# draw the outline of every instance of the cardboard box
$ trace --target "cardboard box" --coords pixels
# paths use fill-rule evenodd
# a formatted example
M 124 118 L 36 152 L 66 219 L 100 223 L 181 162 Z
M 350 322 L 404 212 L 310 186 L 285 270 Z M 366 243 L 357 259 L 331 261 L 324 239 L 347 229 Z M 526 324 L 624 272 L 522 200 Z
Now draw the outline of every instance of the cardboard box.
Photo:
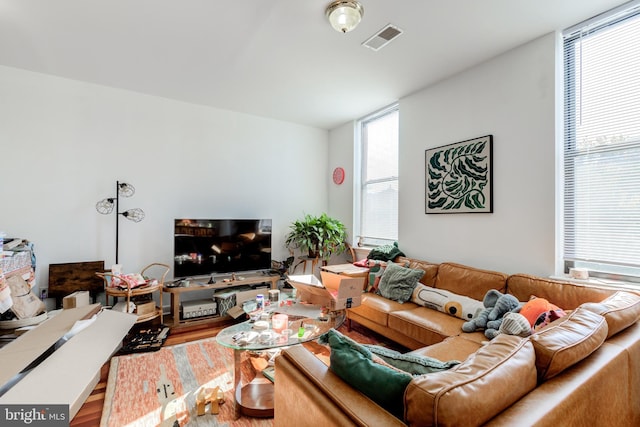
M 322 283 L 331 295 L 332 299 L 330 307 L 333 310 L 345 309 L 360 306 L 363 289 L 363 279 L 360 277 L 351 277 L 340 274 L 336 274 L 324 271 L 321 272 Z
M 11 296 L 13 303 L 11 309 L 18 319 L 25 319 L 32 318 L 46 311 L 45 305 L 35 294 L 31 289 L 29 284 L 20 276 L 12 276 L 7 279 L 7 284 L 11 291 Z
M 137 316 L 104 309 L 86 328 L 80 331 L 14 384 L 0 398 L 0 404 L 40 405 L 55 404 L 69 404 L 69 416 L 73 418 L 99 381 L 101 367 L 120 347 L 124 337 L 137 320 Z M 13 378 L 68 333 L 77 321 L 90 318 L 100 310 L 100 304 L 91 305 L 62 311 L 0 349 L 0 358 L 2 365 L 0 372 L 0 387 L 4 386 Z
M 155 313 L 156 307 L 155 301 L 151 300 L 152 301 L 142 302 L 135 302 L 136 308 L 135 312 L 138 316 L 143 315 L 151 313 Z
M 354 278 L 361 278 L 361 285 L 363 290 L 365 290 L 368 282 L 369 268 L 367 267 L 359 267 L 352 264 L 346 263 L 348 264 L 339 264 L 324 266 L 321 267 L 321 271 L 324 271 L 336 274 L 339 274 Z
M 296 289 L 296 299 L 313 304 L 328 305 L 330 298 L 330 296 L 320 281 L 313 275 L 289 275 L 286 280 Z
M 319 304 L 334 310 L 338 310 L 355 307 L 361 305 L 362 289 L 362 278 L 354 278 L 343 275 L 321 271 L 322 282 L 317 279 L 314 275 L 295 275 L 287 277 L 292 286 L 294 286 L 299 294 L 301 300 L 314 304 Z
M 342 274 L 351 277 L 366 277 L 370 269 L 366 267 L 359 267 L 352 264 L 346 263 L 348 264 L 338 264 L 323 266 L 322 265 L 321 270 L 336 274 Z
M 63 298 L 63 309 L 68 309 L 86 306 L 90 304 L 90 295 L 88 291 L 77 291 Z

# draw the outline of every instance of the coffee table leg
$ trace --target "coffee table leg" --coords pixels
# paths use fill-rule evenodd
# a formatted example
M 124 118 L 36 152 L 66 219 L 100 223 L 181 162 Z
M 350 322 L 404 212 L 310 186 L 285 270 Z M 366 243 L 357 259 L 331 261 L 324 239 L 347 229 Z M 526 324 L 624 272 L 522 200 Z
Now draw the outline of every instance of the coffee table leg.
M 243 384 L 242 375 L 242 354 L 245 350 L 234 349 L 234 363 L 235 405 L 235 416 L 237 420 L 242 414 L 252 417 L 273 417 L 274 409 L 274 385 L 268 379 L 264 378 L 260 375 L 248 384 Z

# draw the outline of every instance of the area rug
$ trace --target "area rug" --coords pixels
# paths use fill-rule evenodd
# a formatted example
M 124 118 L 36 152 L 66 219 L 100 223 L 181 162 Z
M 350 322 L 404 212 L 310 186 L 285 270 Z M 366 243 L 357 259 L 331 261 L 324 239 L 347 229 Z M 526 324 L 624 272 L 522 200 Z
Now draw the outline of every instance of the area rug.
M 165 347 L 155 352 L 118 356 L 111 359 L 101 423 L 103 427 L 181 426 L 260 427 L 272 427 L 273 419 L 242 417 L 234 420 L 233 350 L 219 345 L 214 337 L 197 341 Z M 200 387 L 215 388 L 217 385 L 225 392 L 225 403 L 221 405 L 219 414 L 214 415 L 209 412 L 201 417 L 196 414 L 196 396 Z M 337 330 L 361 343 L 383 345 L 401 350 L 398 345 L 356 324 L 348 331 L 345 324 Z M 243 378 L 248 381 L 261 374 L 256 371 L 256 361 L 249 352 L 245 352 L 242 366 Z M 309 350 L 328 362 L 328 348 L 313 342 L 304 344 Z
M 273 419 L 267 419 L 244 417 L 235 420 L 233 400 L 233 351 L 217 344 L 214 337 L 193 342 L 166 347 L 155 352 L 120 356 L 111 359 L 101 423 L 103 427 L 144 426 L 222 426 L 252 427 L 273 426 Z M 220 406 L 219 414 L 215 415 L 209 412 L 199 417 L 196 412 L 196 394 L 202 386 L 210 388 L 220 387 L 225 393 L 225 403 Z M 245 367 L 243 362 L 243 378 L 250 378 L 251 372 L 244 372 Z

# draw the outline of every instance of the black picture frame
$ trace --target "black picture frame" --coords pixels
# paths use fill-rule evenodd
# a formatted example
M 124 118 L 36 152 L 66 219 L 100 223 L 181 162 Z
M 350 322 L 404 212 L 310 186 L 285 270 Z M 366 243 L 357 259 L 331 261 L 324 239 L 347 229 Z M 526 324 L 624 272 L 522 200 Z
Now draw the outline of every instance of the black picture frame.
M 460 213 L 493 213 L 493 207 L 493 135 L 488 135 L 426 150 L 425 151 L 425 214 Z

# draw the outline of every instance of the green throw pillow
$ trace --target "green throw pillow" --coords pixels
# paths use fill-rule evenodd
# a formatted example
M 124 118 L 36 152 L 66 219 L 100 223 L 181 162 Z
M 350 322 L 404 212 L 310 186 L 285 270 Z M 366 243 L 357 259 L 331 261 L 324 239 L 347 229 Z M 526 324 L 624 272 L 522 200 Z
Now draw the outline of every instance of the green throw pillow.
M 404 418 L 404 391 L 413 377 L 407 373 L 399 371 L 379 363 L 373 361 L 371 351 L 349 338 L 334 329 L 332 329 L 318 339 L 320 343 L 328 343 L 331 349 L 330 360 L 330 369 L 343 380 L 400 419 Z
M 381 278 L 377 293 L 383 297 L 403 303 L 409 300 L 416 285 L 425 273 L 425 271 L 420 269 L 414 269 L 403 267 L 393 262 L 389 262 Z
M 451 360 L 453 361 L 443 362 L 437 359 L 429 357 L 407 354 L 403 354 L 387 348 L 375 345 L 365 345 L 366 348 L 392 366 L 413 375 L 420 375 L 447 370 L 460 363 L 459 361 Z

